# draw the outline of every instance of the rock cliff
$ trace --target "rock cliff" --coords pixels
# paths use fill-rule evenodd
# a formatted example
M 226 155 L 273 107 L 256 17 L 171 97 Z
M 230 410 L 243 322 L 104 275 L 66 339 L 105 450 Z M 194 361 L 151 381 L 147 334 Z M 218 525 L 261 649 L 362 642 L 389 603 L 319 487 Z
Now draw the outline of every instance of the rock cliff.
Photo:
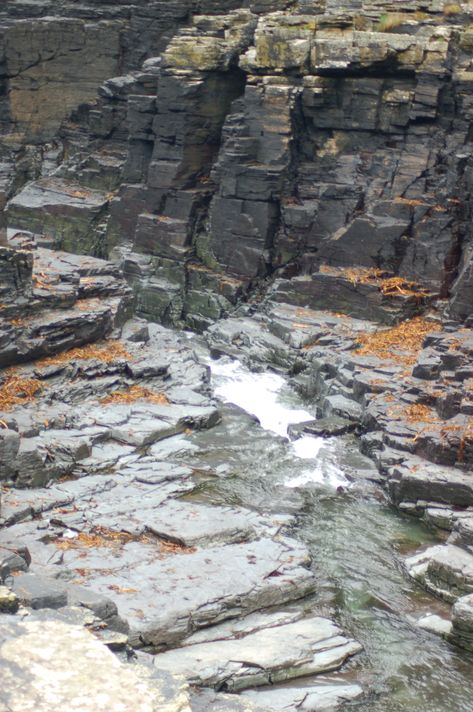
M 254 370 L 279 370 L 312 408 L 314 419 L 292 424 L 277 446 L 266 432 L 252 450 L 270 448 L 274 460 L 293 458 L 290 439 L 355 436 L 378 499 L 385 494 L 396 508 L 449 535 L 449 539 L 404 559 L 405 576 L 454 607 L 441 618 L 431 613 L 416 623 L 469 651 L 473 650 L 473 341 L 473 156 L 473 4 L 412 0 L 5 0 L 0 10 L 0 324 L 0 613 L 39 609 L 27 624 L 9 623 L 1 644 L 16 662 L 26 638 L 46 621 L 69 641 L 83 625 L 124 658 L 153 659 L 162 672 L 130 675 L 131 698 L 145 674 L 149 709 L 159 709 L 154 675 L 170 687 L 170 710 L 291 709 L 327 709 L 362 695 L 361 687 L 342 678 L 226 699 L 200 687 L 234 692 L 337 669 L 362 650 L 362 645 L 327 618 L 324 606 L 309 597 L 321 586 L 309 546 L 297 539 L 297 518 L 307 503 L 279 493 L 273 484 L 270 495 L 285 501 L 282 510 L 259 504 L 225 489 L 243 433 L 252 433 L 252 419 L 229 413 L 213 398 L 208 365 L 212 356 L 235 357 Z M 188 327 L 205 335 L 200 341 L 165 327 Z M 361 484 L 357 473 L 336 491 Z
M 470 5 L 446 6 L 441 2 L 328 2 L 314 1 L 182 2 L 61 3 L 39 2 L 9 2 L 1 13 L 2 51 L 1 129 L 3 134 L 2 193 L 9 227 L 33 232 L 48 245 L 119 261 L 135 290 L 139 314 L 171 324 L 186 323 L 200 330 L 225 313 L 241 298 L 271 283 L 281 301 L 332 309 L 389 323 L 413 314 L 435 301 L 457 319 L 469 317 L 472 288 L 470 205 L 471 159 L 469 155 L 473 37 Z

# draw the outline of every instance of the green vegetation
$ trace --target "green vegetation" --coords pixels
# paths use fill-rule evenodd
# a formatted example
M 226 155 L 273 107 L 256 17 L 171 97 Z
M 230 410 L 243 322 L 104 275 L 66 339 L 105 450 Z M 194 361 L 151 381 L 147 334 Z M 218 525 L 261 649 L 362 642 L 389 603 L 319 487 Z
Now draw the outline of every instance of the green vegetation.
M 388 32 L 398 27 L 404 23 L 415 20 L 425 19 L 424 13 L 417 13 L 413 14 L 409 13 L 386 13 L 381 16 L 378 25 L 377 30 L 380 32 Z M 418 15 L 422 15 L 422 17 L 418 17 Z

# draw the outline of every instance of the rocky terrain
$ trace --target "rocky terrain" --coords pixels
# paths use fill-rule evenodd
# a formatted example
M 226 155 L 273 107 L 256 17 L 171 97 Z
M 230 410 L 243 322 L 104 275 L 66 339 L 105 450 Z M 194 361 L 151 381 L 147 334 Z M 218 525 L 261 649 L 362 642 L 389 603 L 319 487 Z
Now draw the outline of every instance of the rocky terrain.
M 393 3 L 370 0 L 209 0 L 137 1 L 7 0 L 0 10 L 0 478 L 2 484 L 0 518 L 0 667 L 9 680 L 0 699 L 6 710 L 64 709 L 65 690 L 45 691 L 26 665 L 25 651 L 34 651 L 48 675 L 60 677 L 69 664 L 71 646 L 98 662 L 90 709 L 110 709 L 110 698 L 100 698 L 101 680 L 124 674 L 122 709 L 130 709 L 138 694 L 149 710 L 329 710 L 345 703 L 369 710 L 370 688 L 357 672 L 370 652 L 345 625 L 339 608 L 322 604 L 320 572 L 298 529 L 303 507 L 274 507 L 212 495 L 212 488 L 229 480 L 229 463 L 208 445 L 232 419 L 215 395 L 210 360 L 234 358 L 253 371 L 282 373 L 314 416 L 290 425 L 285 440 L 351 438 L 376 467 L 367 479 L 401 516 L 416 517 L 433 538 L 400 558 L 405 577 L 432 595 L 414 624 L 458 647 L 469 665 L 473 648 L 473 393 L 471 171 L 473 52 L 473 5 L 409 0 Z M 84 627 L 118 655 L 119 660 L 83 631 Z M 65 646 L 40 660 L 43 646 Z M 77 690 L 87 671 L 77 666 Z M 267 688 L 301 676 L 302 682 Z M 340 494 L 358 484 L 355 475 Z

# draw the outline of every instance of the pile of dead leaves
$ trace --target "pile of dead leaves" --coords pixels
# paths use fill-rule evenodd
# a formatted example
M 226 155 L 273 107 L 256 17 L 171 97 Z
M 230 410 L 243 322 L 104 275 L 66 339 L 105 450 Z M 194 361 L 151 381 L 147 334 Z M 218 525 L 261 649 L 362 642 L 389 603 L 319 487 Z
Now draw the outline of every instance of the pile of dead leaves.
M 348 268 L 341 270 L 343 276 L 355 285 L 360 284 L 367 284 L 375 282 L 381 278 L 383 274 L 382 270 L 374 268 L 363 268 Z
M 0 386 L 0 411 L 7 411 L 16 406 L 32 402 L 35 398 L 43 389 L 44 385 L 37 379 L 21 377 L 14 374 L 9 374 Z
M 159 542 L 160 554 L 160 558 L 164 558 L 169 555 L 184 554 L 188 554 L 193 553 L 196 551 L 195 547 L 190 547 L 178 542 L 173 542 L 168 540 L 161 539 Z
M 408 406 L 403 410 L 402 415 L 405 420 L 410 423 L 414 423 L 418 422 L 425 423 L 438 423 L 439 419 L 434 409 L 424 404 L 416 403 Z
M 96 359 L 102 361 L 102 363 L 110 363 L 117 359 L 133 360 L 131 355 L 120 341 L 110 341 L 103 344 L 91 344 L 84 346 L 74 348 L 59 354 L 41 359 L 37 362 L 37 366 L 61 365 L 78 360 L 85 360 Z
M 388 276 L 390 272 L 377 268 L 354 267 L 346 268 L 333 268 L 326 265 L 322 265 L 319 270 L 323 274 L 339 275 L 346 279 L 354 286 L 361 285 L 372 285 L 378 288 L 384 296 L 398 297 L 400 296 L 413 297 L 420 299 L 427 297 L 431 294 L 416 283 L 398 276 Z
M 380 359 L 390 360 L 408 365 L 414 365 L 425 339 L 430 333 L 441 331 L 441 325 L 421 317 L 415 317 L 390 328 L 372 333 L 357 336 L 358 347 L 355 351 L 355 354 L 375 356 Z
M 421 288 L 417 283 L 406 280 L 400 277 L 389 277 L 381 280 L 379 287 L 384 296 L 411 296 L 420 299 L 430 296 L 429 292 Z
M 115 391 L 100 400 L 101 404 L 122 404 L 133 403 L 139 400 L 144 400 L 150 403 L 161 405 L 169 405 L 169 400 L 165 394 L 161 392 L 157 392 L 145 387 L 134 385 L 123 391 Z
M 120 547 L 130 542 L 137 541 L 146 542 L 152 538 L 141 535 L 136 535 L 121 531 L 116 531 L 98 526 L 93 528 L 90 532 L 80 532 L 74 537 L 69 538 L 59 537 L 54 542 L 57 547 L 62 550 L 89 548 L 99 548 L 103 547 L 112 548 Z
M 125 531 L 118 531 L 100 526 L 95 526 L 88 532 L 78 532 L 76 536 L 68 537 L 58 537 L 54 539 L 54 543 L 58 549 L 65 551 L 73 549 L 80 549 L 107 548 L 117 549 L 131 542 L 138 542 L 144 544 L 157 546 L 157 557 L 161 559 L 171 555 L 188 554 L 193 553 L 197 550 L 180 542 L 176 542 L 165 539 L 157 538 L 150 533 L 132 534 Z

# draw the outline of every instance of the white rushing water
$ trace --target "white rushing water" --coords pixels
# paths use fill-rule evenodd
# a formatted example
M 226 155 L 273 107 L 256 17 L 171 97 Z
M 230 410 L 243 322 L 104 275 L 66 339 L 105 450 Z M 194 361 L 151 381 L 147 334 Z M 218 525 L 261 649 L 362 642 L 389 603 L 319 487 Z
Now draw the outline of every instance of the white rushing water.
M 236 405 L 259 420 L 262 428 L 287 439 L 295 457 L 301 460 L 300 473 L 284 482 L 287 487 L 298 487 L 313 483 L 327 484 L 332 486 L 347 485 L 348 481 L 337 465 L 332 451 L 323 437 L 303 436 L 294 441 L 290 442 L 287 433 L 289 425 L 313 420 L 313 414 L 290 404 L 284 397 L 287 386 L 285 379 L 277 374 L 268 372 L 256 373 L 250 371 L 239 362 L 225 359 L 210 362 L 215 394 L 224 401 Z

